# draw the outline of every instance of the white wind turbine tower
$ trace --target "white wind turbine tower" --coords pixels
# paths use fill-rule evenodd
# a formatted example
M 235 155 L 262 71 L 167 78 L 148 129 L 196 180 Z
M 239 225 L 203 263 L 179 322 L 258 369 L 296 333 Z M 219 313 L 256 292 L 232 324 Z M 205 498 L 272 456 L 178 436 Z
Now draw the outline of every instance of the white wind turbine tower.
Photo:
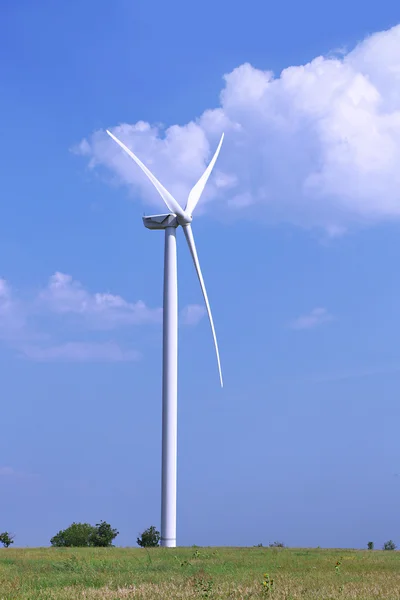
M 163 199 L 170 213 L 166 214 L 143 217 L 145 227 L 158 230 L 165 230 L 163 319 L 163 370 L 162 393 L 162 468 L 161 529 L 161 545 L 167 547 L 176 547 L 176 495 L 177 473 L 177 378 L 178 356 L 178 299 L 177 276 L 176 232 L 177 226 L 182 226 L 200 283 L 211 327 L 217 358 L 221 387 L 223 383 L 218 346 L 213 320 L 191 227 L 192 214 L 198 202 L 217 159 L 223 140 L 224 134 L 222 134 L 218 147 L 211 161 L 202 176 L 190 191 L 185 210 L 180 205 L 141 161 L 123 143 L 107 130 L 109 136 L 137 163 L 153 184 Z

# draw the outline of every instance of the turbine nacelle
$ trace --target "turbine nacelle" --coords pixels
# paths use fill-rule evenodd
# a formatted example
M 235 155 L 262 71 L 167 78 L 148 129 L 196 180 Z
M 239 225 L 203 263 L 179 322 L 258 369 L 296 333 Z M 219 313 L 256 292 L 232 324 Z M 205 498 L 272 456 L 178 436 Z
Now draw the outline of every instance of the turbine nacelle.
M 142 217 L 143 221 L 145 227 L 152 230 L 162 230 L 168 227 L 178 227 L 179 225 L 177 218 L 175 214 L 170 213 L 168 214 L 156 215 L 146 216 Z
M 192 217 L 183 218 L 172 213 L 167 214 L 146 216 L 142 217 L 145 227 L 152 230 L 162 230 L 168 227 L 177 227 L 180 225 L 183 227 L 187 226 L 192 221 Z

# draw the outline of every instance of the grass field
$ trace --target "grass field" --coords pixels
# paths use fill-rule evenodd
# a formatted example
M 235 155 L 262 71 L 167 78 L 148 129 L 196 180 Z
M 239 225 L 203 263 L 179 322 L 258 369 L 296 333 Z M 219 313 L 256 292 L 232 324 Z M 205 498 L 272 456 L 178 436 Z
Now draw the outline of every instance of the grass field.
M 0 599 L 34 600 L 39 599 L 119 599 L 138 598 L 143 600 L 160 598 L 165 599 L 207 598 L 212 599 L 273 598 L 277 600 L 304 599 L 353 599 L 366 600 L 380 598 L 391 600 L 400 599 L 400 552 L 303 549 L 246 548 L 193 548 L 172 549 L 155 548 L 150 550 L 121 548 L 99 549 L 0 549 Z M 269 582 L 265 574 L 274 580 Z

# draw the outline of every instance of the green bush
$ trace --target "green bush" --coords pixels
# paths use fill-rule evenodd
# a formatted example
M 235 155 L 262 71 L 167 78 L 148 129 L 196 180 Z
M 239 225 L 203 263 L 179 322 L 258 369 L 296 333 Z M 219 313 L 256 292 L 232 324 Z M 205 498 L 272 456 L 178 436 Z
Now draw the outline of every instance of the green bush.
M 119 533 L 116 529 L 112 529 L 108 523 L 102 521 L 94 526 L 87 523 L 74 523 L 66 529 L 58 532 L 50 541 L 51 545 L 55 547 L 107 547 L 112 546 L 112 542 Z
M 140 535 L 137 539 L 137 544 L 142 547 L 158 547 L 160 539 L 160 534 L 153 525 L 151 526 Z
M 396 545 L 392 540 L 388 540 L 390 541 L 385 542 L 383 546 L 383 550 L 392 551 L 393 551 L 396 549 Z
M 112 528 L 111 525 L 103 521 L 96 525 L 90 539 L 91 545 L 97 547 L 108 547 L 112 546 L 112 542 L 119 533 L 117 530 Z
M 371 542 L 368 542 L 367 546 L 368 550 L 373 550 L 374 548 L 374 542 L 370 541 Z
M 14 543 L 14 536 L 12 535 L 8 532 L 2 532 L 4 533 L 0 533 L 0 543 L 2 543 L 4 547 L 8 548 L 10 545 Z

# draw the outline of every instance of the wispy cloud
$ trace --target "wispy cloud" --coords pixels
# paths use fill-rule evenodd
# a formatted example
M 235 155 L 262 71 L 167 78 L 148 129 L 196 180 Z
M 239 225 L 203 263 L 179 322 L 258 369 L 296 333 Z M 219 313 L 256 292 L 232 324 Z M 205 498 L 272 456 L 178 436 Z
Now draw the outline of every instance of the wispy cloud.
M 80 282 L 73 279 L 71 275 L 60 272 L 56 272 L 50 279 L 47 287 L 38 294 L 38 305 L 44 309 L 62 315 L 77 315 L 86 320 L 89 325 L 97 329 L 112 329 L 119 326 L 158 323 L 162 322 L 162 308 L 150 309 L 141 299 L 135 303 L 126 302 L 121 296 L 108 293 L 89 293 Z
M 207 187 L 199 209 L 208 209 L 210 200 L 214 198 L 212 212 L 229 210 L 239 215 L 251 205 L 256 206 L 249 216 L 324 228 L 329 233 L 343 233 L 349 226 L 400 218 L 400 94 L 400 25 L 368 37 L 349 52 L 345 50 L 317 57 L 307 64 L 287 67 L 278 76 L 243 63 L 224 77 L 225 83 L 220 95 L 220 106 L 207 110 L 195 120 L 184 125 L 174 125 L 165 130 L 142 121 L 111 127 L 112 131 L 134 150 L 183 205 L 189 190 L 203 171 L 223 130 L 226 136 L 217 167 Z M 86 157 L 91 168 L 106 167 L 116 182 L 124 184 L 150 204 L 163 203 L 144 175 L 103 131 L 97 131 L 73 150 Z
M 368 377 L 396 374 L 400 372 L 400 365 L 390 365 L 386 366 L 382 366 L 368 367 L 361 369 L 350 371 L 345 371 L 329 374 L 315 375 L 307 379 L 313 383 L 320 383 L 335 382 L 356 379 L 362 379 Z
M 16 474 L 15 470 L 12 467 L 6 466 L 1 467 L 0 465 L 0 477 L 5 477 L 12 476 Z
M 298 330 L 309 329 L 315 328 L 333 320 L 333 316 L 330 314 L 326 308 L 314 308 L 310 313 L 300 316 L 291 322 L 289 325 L 290 328 Z
M 136 361 L 141 358 L 141 354 L 137 349 L 123 346 L 118 340 L 120 330 L 135 326 L 158 325 L 162 322 L 162 308 L 150 308 L 141 300 L 132 303 L 118 295 L 107 292 L 91 292 L 69 274 L 57 272 L 49 278 L 49 282 L 34 295 L 23 300 L 15 296 L 11 287 L 5 280 L 0 279 L 0 340 L 14 350 L 19 356 L 38 362 L 58 361 L 93 362 L 123 362 Z M 201 318 L 204 312 L 199 305 L 190 305 L 183 309 L 181 322 L 185 325 L 195 325 Z M 84 340 L 75 338 L 84 335 Z M 96 333 L 96 339 L 87 339 L 92 338 Z
M 27 335 L 27 326 L 26 311 L 21 301 L 14 297 L 11 287 L 6 280 L 0 278 L 0 339 L 11 341 Z
M 12 479 L 13 480 L 22 480 L 33 479 L 38 478 L 36 474 L 26 472 L 14 469 L 13 467 L 7 466 L 0 466 L 0 478 L 5 478 L 8 480 Z
M 193 304 L 185 307 L 181 312 L 181 323 L 185 325 L 197 325 L 206 313 L 206 309 L 202 306 L 197 304 Z
M 67 361 L 82 362 L 127 362 L 136 361 L 141 358 L 141 354 L 135 350 L 126 350 L 114 342 L 95 343 L 75 342 L 69 342 L 62 344 L 48 347 L 28 346 L 21 348 L 21 352 L 25 357 L 38 362 L 63 362 Z

